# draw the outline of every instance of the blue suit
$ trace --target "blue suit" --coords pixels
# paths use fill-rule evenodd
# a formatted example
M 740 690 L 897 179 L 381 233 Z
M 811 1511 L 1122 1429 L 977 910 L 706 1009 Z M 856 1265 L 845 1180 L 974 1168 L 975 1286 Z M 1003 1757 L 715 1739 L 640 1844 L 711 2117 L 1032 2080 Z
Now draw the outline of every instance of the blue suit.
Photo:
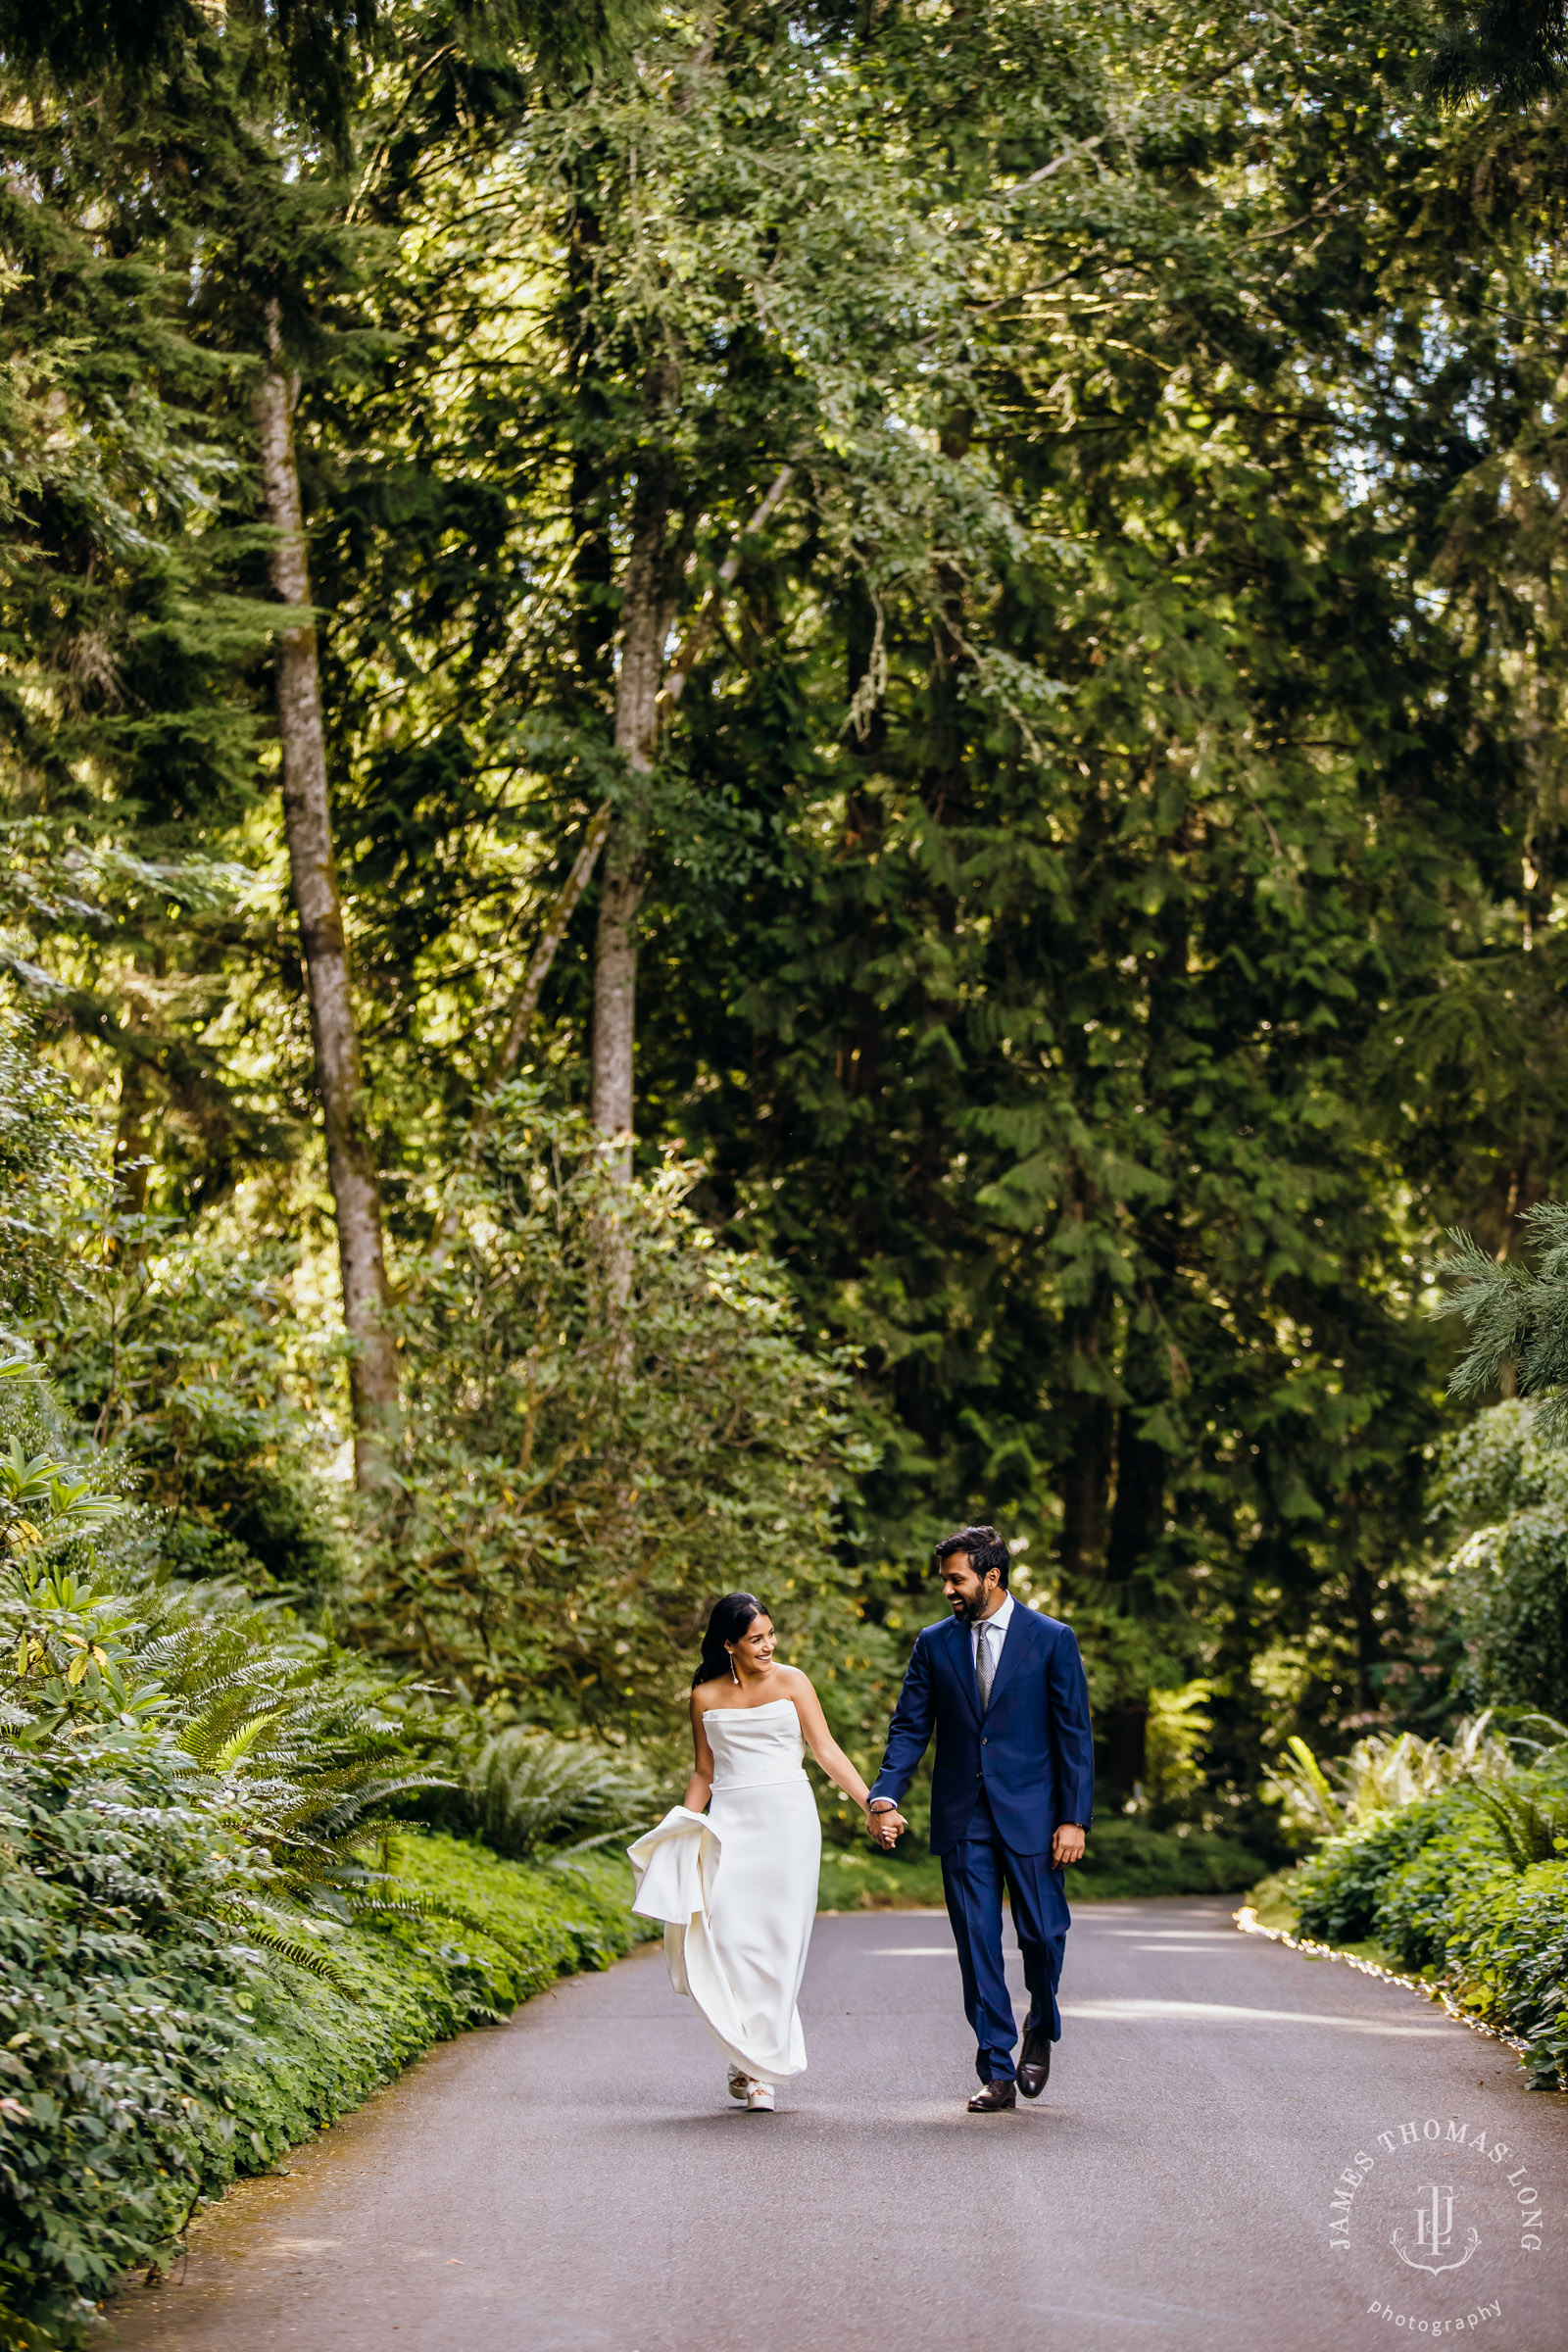
M 1054 1830 L 1062 1822 L 1090 1826 L 1093 1795 L 1093 1749 L 1086 1678 L 1074 1635 L 1063 1623 L 1015 1603 L 996 1667 L 989 1707 L 982 1713 L 969 1626 L 957 1618 L 924 1629 L 917 1638 L 892 1722 L 882 1767 L 870 1795 L 901 1801 L 934 1733 L 937 1740 L 932 1785 L 931 1850 L 942 1857 L 945 1894 L 960 1961 L 965 2008 L 977 2037 L 977 2072 L 982 2082 L 1013 2079 L 1017 2030 L 1007 1991 L 1002 1948 L 1002 1894 L 1006 1885 L 1032 2003 L 1029 2023 L 1061 2034 L 1056 1993 L 1069 1917 L 1060 1871 L 1050 1863 Z

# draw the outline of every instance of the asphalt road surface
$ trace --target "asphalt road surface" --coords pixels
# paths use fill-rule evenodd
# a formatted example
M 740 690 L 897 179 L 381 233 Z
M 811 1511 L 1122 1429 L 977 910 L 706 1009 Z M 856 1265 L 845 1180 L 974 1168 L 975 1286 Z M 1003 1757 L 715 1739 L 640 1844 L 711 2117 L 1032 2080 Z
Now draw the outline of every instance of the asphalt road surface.
M 769 2118 L 730 2106 L 720 2058 L 689 2004 L 671 1994 L 659 1946 L 532 2001 L 510 2025 L 445 2045 L 368 2107 L 294 2156 L 292 2177 L 243 2184 L 197 2226 L 183 2278 L 113 2307 L 114 2341 L 148 2352 L 1108 2352 L 1159 2343 L 1221 2352 L 1348 2352 L 1412 2337 L 1476 2338 L 1493 2352 L 1568 2352 L 1568 2098 L 1527 2092 L 1511 2055 L 1405 1991 L 1237 1933 L 1221 1900 L 1081 1906 L 1067 1946 L 1063 2039 L 1046 2097 L 1007 2116 L 968 2117 L 972 2059 L 946 1917 L 919 1912 L 819 1919 L 802 2005 L 811 2066 Z

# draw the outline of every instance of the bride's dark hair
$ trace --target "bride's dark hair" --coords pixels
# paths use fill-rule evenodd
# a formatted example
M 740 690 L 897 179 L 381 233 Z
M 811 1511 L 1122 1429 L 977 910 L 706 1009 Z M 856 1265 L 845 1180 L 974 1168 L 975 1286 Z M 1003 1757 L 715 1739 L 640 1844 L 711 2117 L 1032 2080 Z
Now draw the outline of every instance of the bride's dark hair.
M 701 1657 L 692 1685 L 694 1689 L 705 1682 L 731 1674 L 732 1664 L 725 1643 L 740 1641 L 755 1618 L 771 1614 L 754 1594 L 738 1591 L 722 1596 L 712 1608 L 703 1640 Z

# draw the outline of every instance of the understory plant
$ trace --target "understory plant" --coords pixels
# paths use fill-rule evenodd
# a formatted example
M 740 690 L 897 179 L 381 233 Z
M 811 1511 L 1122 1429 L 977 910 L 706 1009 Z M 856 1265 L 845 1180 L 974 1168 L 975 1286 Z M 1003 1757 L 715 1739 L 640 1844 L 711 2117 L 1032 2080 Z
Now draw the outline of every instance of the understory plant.
M 621 1887 L 566 1870 L 496 1880 L 514 1867 L 453 1838 L 407 1841 L 398 1809 L 462 1777 L 450 1706 L 226 1580 L 186 1585 L 162 1573 L 147 1524 L 94 1464 L 71 1458 L 56 1406 L 34 1364 L 17 1357 L 0 1383 L 0 2322 L 7 2347 L 74 2344 L 129 2265 L 166 2266 L 196 2201 L 363 2098 L 433 2038 L 506 2012 L 564 1967 L 603 1964 L 630 1938 Z M 614 1807 L 612 1774 L 602 1773 L 592 1797 L 606 1821 Z
M 1505 1780 L 1515 1769 L 1518 1755 L 1538 1753 L 1544 1741 L 1530 1738 L 1524 1725 L 1512 1739 L 1499 1729 L 1493 1709 L 1458 1722 L 1450 1740 L 1424 1740 L 1409 1732 L 1370 1735 L 1356 1741 L 1346 1757 L 1322 1763 L 1298 1735 L 1287 1739 L 1285 1760 L 1267 1777 L 1288 1828 L 1315 1838 L 1369 1826 L 1387 1815 L 1457 1783 Z M 1545 1718 L 1525 1719 L 1549 1735 L 1562 1729 Z
M 357 1634 L 402 1667 L 459 1683 L 481 1704 L 518 1712 L 559 1733 L 594 1729 L 615 1738 L 665 1737 L 711 1601 L 726 1589 L 756 1590 L 773 1612 L 789 1658 L 844 1669 L 893 1642 L 861 1625 L 862 1592 L 847 1553 L 855 1480 L 873 1452 L 855 1426 L 849 1364 L 832 1350 L 812 1352 L 782 1278 L 763 1261 L 721 1249 L 687 1204 L 695 1171 L 671 1161 L 648 1180 L 616 1184 L 593 1129 L 519 1083 L 498 1101 L 482 1168 L 462 1191 L 456 1237 L 407 1268 L 403 1327 L 407 1404 L 397 1482 L 370 1524 L 371 1550 L 353 1598 Z
M 1426 1791 L 1371 1810 L 1326 1837 L 1290 1885 L 1300 1934 L 1334 1945 L 1369 1944 L 1397 1966 L 1424 1974 L 1466 2010 L 1523 2044 L 1522 2062 L 1534 2087 L 1568 2088 L 1568 1740 L 1546 1746 L 1537 1740 L 1503 1772 L 1477 1770 L 1434 1780 Z
M 518 1860 L 564 1859 L 607 1843 L 651 1816 L 656 1806 L 651 1785 L 612 1753 L 584 1742 L 564 1741 L 521 1727 L 512 1727 L 487 1739 L 465 1774 L 465 1787 L 475 1830 L 492 1850 Z

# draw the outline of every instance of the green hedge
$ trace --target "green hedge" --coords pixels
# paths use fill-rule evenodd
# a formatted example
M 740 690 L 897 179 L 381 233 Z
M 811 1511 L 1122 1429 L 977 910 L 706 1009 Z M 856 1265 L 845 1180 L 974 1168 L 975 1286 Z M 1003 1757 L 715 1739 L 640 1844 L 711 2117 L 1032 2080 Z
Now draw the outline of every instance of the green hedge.
M 1219 1833 L 1156 1831 L 1133 1819 L 1112 1815 L 1091 1829 L 1084 1863 L 1068 1873 L 1066 1884 L 1069 1902 L 1239 1891 L 1254 1884 L 1262 1868 L 1261 1857 L 1236 1840 Z M 820 1895 L 823 1910 L 943 1906 L 941 1861 L 927 1852 L 923 1838 L 910 1836 L 893 1855 L 878 1854 L 863 1842 L 844 1850 L 830 1844 L 824 1848 Z
M 232 1811 L 171 1744 L 114 1729 L 88 1728 L 0 1756 L 0 2334 L 8 2350 L 81 2342 L 100 2299 L 128 2268 L 166 2264 L 194 2206 L 362 2101 L 429 2043 L 501 2014 L 567 1970 L 604 1966 L 649 1930 L 628 1912 L 631 1874 L 624 1862 L 593 1855 L 566 1869 L 530 1869 L 446 1836 L 395 1840 L 390 1894 L 427 1911 L 350 1925 L 279 1893 L 276 1870 L 235 1834 Z
M 251 2035 L 224 2075 L 233 2133 L 214 2145 L 208 2184 L 272 2160 L 314 2131 L 357 2106 L 429 2045 L 479 2023 L 497 2020 L 564 1974 L 605 1968 L 659 1928 L 630 1914 L 631 1873 L 626 1862 L 590 1854 L 569 1867 L 532 1869 L 451 1836 L 399 1838 L 392 1852 L 394 1893 L 463 1907 L 495 1932 L 434 1916 L 356 1925 L 328 1947 L 335 1984 L 275 1960 L 259 1982 L 238 1993 Z
M 1284 1886 L 1300 1936 L 1333 1945 L 1368 1947 L 1401 1970 L 1424 1975 L 1479 2020 L 1524 2042 L 1523 2063 L 1534 2087 L 1568 2088 L 1568 1860 L 1561 1858 L 1567 1839 L 1557 1838 L 1557 1858 L 1534 1861 L 1474 1784 L 1420 1800 L 1325 1842 Z M 1511 1804 L 1533 1809 L 1537 1826 L 1547 1833 L 1568 1814 L 1568 1773 L 1561 1764 L 1502 1784 Z

